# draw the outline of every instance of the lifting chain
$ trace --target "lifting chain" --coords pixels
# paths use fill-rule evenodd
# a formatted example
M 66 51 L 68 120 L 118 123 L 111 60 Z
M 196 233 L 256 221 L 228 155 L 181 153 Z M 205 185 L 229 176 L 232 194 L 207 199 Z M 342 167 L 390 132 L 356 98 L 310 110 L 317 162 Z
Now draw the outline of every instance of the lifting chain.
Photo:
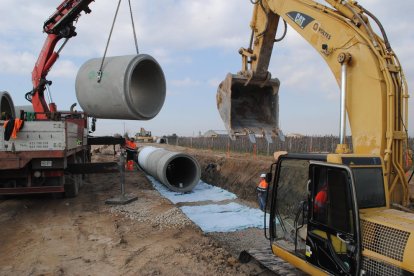
M 106 45 L 104 53 L 100 67 L 97 73 L 97 82 L 100 82 L 102 78 L 103 73 L 102 70 L 104 62 L 107 52 L 115 24 L 119 10 L 120 5 L 122 0 L 119 0 L 118 3 L 112 24 L 109 35 Z M 139 54 L 139 51 L 137 39 L 135 26 L 134 22 L 132 9 L 131 4 L 131 0 L 128 0 L 130 14 L 132 27 L 134 40 L 135 43 L 136 53 Z

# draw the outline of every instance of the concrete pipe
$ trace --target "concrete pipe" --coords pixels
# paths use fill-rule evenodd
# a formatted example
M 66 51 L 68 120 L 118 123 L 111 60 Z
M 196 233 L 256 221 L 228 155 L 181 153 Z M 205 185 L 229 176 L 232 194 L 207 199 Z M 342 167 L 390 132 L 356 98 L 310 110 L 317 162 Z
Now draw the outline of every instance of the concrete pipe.
M 101 80 L 98 82 L 98 71 L 102 62 L 102 58 L 91 59 L 82 65 L 77 74 L 76 81 L 76 93 L 78 101 L 84 112 L 93 117 L 108 119 L 123 119 L 146 120 L 151 119 L 157 115 L 163 106 L 166 94 L 166 84 L 164 74 L 158 62 L 151 56 L 144 54 L 112 57 L 106 57 L 104 61 Z
M 177 192 L 187 192 L 192 190 L 200 180 L 201 172 L 200 166 L 197 160 L 191 156 L 187 154 L 179 152 L 172 152 L 159 148 L 149 146 L 141 149 L 138 156 L 138 163 L 144 171 L 158 180 L 171 190 Z
M 16 106 L 14 107 L 15 115 L 16 113 L 17 117 L 20 117 L 20 113 L 21 111 L 28 112 L 34 112 L 34 109 L 32 105 L 25 105 L 23 106 Z
M 9 93 L 5 91 L 0 91 L 0 116 L 3 112 L 7 113 L 13 117 L 15 117 L 16 116 L 14 104 L 11 97 Z

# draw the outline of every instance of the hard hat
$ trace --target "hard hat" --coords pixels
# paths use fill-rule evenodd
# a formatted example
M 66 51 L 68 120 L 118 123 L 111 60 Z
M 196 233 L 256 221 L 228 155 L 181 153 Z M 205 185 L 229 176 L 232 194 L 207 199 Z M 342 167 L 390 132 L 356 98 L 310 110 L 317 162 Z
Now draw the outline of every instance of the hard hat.
M 266 174 L 264 173 L 263 173 L 259 176 L 262 178 L 266 178 Z

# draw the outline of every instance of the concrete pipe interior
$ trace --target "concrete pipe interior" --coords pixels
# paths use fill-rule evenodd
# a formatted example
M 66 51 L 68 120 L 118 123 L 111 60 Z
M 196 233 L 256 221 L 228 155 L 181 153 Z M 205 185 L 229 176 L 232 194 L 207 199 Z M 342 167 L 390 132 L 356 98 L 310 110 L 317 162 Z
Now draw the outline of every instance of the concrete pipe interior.
M 6 114 L 8 114 L 12 116 L 13 117 L 15 117 L 15 111 L 14 104 L 10 95 L 6 92 L 0 92 L 0 115 L 2 116 Z
M 152 60 L 148 59 L 147 60 L 143 60 L 133 68 L 130 83 L 130 94 L 133 105 L 137 106 L 143 116 L 151 118 L 158 114 L 162 106 L 163 100 L 160 105 L 160 99 L 165 99 L 165 82 L 163 73 L 160 66 Z
M 197 175 L 198 169 L 195 162 L 191 159 L 187 157 L 182 156 L 172 159 L 168 164 L 166 170 L 166 177 L 170 185 L 182 189 L 194 184 L 194 180 L 197 179 Z

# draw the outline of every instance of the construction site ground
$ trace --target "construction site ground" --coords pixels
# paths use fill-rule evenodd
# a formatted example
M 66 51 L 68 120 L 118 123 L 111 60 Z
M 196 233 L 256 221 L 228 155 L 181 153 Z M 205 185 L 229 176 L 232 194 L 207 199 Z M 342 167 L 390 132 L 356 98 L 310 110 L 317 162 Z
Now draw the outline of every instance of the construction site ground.
M 137 196 L 138 200 L 123 207 L 106 205 L 105 200 L 120 194 L 120 180 L 119 173 L 109 174 L 95 174 L 87 177 L 77 198 L 55 198 L 50 195 L 8 197 L 0 199 L 0 275 L 269 275 L 273 274 L 254 261 L 243 265 L 236 259 L 242 250 L 269 246 L 261 229 L 248 229 L 227 233 L 204 233 L 183 214 L 179 208 L 163 197 L 155 190 L 142 172 L 138 171 L 126 173 L 126 191 Z M 163 145 L 173 151 L 185 151 L 196 157 L 200 163 L 202 171 L 202 178 L 205 182 L 222 187 L 236 194 L 243 204 L 257 208 L 255 188 L 259 173 L 268 171 L 272 161 L 272 157 L 256 157 L 244 154 L 233 154 L 219 153 L 206 150 L 199 150 Z M 114 161 L 112 146 L 95 150 L 93 161 Z
M 51 195 L 11 196 L 0 199 L 0 275 L 267 275 L 272 274 L 255 262 L 240 264 L 237 259 L 239 251 L 253 246 L 258 247 L 269 246 L 263 235 L 263 229 L 250 229 L 229 233 L 221 233 L 205 234 L 182 213 L 178 207 L 162 197 L 152 186 L 142 172 L 127 172 L 126 177 L 126 191 L 137 196 L 138 200 L 122 208 L 105 204 L 105 200 L 120 194 L 120 180 L 119 173 L 90 175 L 85 179 L 80 194 L 75 198 L 55 198 Z M 95 152 L 93 157 L 94 161 L 114 161 L 112 147 Z M 216 155 L 211 152 L 205 152 L 207 162 Z M 255 201 L 248 200 L 244 203 L 257 207 Z M 204 159 L 199 162 L 204 164 Z M 256 180 L 256 175 L 251 178 Z

